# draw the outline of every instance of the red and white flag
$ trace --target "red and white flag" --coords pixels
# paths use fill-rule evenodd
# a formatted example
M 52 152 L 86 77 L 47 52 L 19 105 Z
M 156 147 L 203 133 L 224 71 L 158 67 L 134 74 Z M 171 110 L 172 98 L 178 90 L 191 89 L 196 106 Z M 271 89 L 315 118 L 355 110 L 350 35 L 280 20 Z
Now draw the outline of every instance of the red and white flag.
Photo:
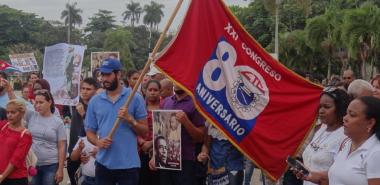
M 155 65 L 170 78 L 185 89 L 193 98 L 197 107 L 203 115 L 223 132 L 236 147 L 251 159 L 273 179 L 278 179 L 284 172 L 287 166 L 285 160 L 288 155 L 294 155 L 308 133 L 311 129 L 316 116 L 322 87 L 313 84 L 296 74 L 271 57 L 244 29 L 227 7 L 221 0 L 192 0 L 186 16 L 180 30 L 172 42 L 164 50 L 157 59 Z

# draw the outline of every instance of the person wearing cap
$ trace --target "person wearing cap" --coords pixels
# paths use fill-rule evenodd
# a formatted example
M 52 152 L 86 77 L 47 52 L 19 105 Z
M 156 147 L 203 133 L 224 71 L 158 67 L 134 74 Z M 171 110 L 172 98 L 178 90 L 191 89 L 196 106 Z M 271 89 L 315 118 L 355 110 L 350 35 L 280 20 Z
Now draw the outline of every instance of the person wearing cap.
M 165 77 L 157 68 L 152 65 L 150 65 L 150 70 L 147 74 L 148 77 L 149 75 L 150 79 L 151 79 L 159 81 L 165 78 Z
M 146 120 L 147 113 L 143 97 L 137 93 L 133 96 L 131 102 L 127 109 L 123 107 L 132 90 L 121 85 L 121 71 L 122 67 L 118 59 L 108 59 L 104 60 L 100 68 L 101 75 L 102 75 L 104 91 L 96 95 L 90 100 L 86 114 L 85 127 L 87 137 L 90 142 L 99 148 L 96 158 L 96 184 L 108 185 L 119 184 L 117 185 L 132 184 L 138 184 L 139 175 L 140 161 L 137 149 L 137 136 L 144 136 L 148 133 L 148 128 Z M 111 140 L 108 136 L 117 118 L 120 118 L 120 123 Z

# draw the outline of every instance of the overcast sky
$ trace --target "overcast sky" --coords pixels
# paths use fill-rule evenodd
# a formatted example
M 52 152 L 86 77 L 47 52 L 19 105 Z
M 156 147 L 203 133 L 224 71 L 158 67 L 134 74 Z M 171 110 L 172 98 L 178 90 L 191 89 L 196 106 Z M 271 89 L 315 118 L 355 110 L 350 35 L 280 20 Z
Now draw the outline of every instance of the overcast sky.
M 43 17 L 47 20 L 61 20 L 60 17 L 62 11 L 65 7 L 65 5 L 69 0 L 1 0 L 0 4 L 4 4 L 9 6 L 9 7 L 21 10 L 25 12 L 34 13 L 39 16 Z M 104 9 L 112 11 L 114 16 L 116 16 L 117 24 L 121 25 L 122 18 L 121 14 L 126 10 L 126 4 L 130 2 L 130 0 L 71 0 L 70 3 L 77 2 L 77 7 L 83 10 L 82 17 L 83 21 L 82 28 L 86 25 L 89 17 L 93 16 L 100 9 Z M 164 17 L 159 26 L 159 29 L 163 27 L 169 17 L 171 13 L 174 9 L 178 0 L 154 0 L 164 5 Z M 189 3 L 189 0 L 185 0 L 181 8 L 179 13 L 170 29 L 175 31 L 182 20 Z M 225 0 L 227 5 L 232 5 L 247 6 L 250 0 Z M 149 4 L 151 0 L 135 0 L 133 1 L 138 2 L 142 5 Z M 141 17 L 140 24 L 143 22 Z

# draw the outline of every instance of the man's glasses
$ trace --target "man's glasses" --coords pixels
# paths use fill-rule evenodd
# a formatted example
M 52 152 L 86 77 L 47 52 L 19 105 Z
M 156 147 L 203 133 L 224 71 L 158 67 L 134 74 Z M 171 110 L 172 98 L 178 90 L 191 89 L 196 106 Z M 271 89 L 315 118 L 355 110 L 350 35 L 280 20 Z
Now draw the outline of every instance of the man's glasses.
M 167 150 L 168 149 L 167 146 L 160 145 L 159 144 L 158 149 L 164 150 Z

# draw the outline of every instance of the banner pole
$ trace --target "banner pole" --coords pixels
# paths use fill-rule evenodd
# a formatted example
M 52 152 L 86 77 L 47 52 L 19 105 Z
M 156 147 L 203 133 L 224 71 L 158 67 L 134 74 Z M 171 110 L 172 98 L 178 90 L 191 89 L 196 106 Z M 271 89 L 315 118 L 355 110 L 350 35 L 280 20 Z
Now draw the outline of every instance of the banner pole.
M 179 0 L 173 12 L 165 26 L 154 48 L 150 57 L 148 57 L 148 59 L 139 77 L 137 82 L 128 98 L 127 99 L 126 103 L 123 106 L 127 108 L 128 108 L 129 105 L 138 88 L 142 81 L 142 80 L 148 69 L 148 68 L 152 62 L 152 58 L 154 58 L 163 41 L 164 41 L 164 38 L 169 28 L 178 12 L 183 2 L 183 0 Z M 111 140 L 116 130 L 120 123 L 120 118 L 117 118 L 115 122 L 114 121 L 114 125 L 108 135 L 108 138 Z

